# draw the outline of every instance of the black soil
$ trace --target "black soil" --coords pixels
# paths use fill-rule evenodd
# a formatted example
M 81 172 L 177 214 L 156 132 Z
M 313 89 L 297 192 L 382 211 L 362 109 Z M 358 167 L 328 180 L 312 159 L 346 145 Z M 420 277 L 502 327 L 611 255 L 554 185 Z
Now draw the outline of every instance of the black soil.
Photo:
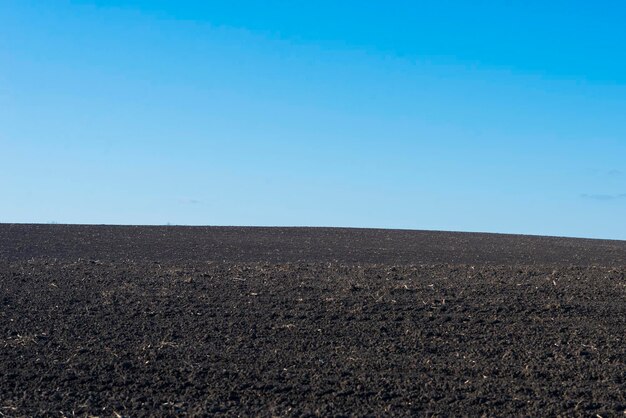
M 282 228 L 123 227 L 44 225 L 0 225 L 0 416 L 65 416 L 286 415 L 593 416 L 624 416 L 626 409 L 626 242 L 503 235 L 350 229 Z

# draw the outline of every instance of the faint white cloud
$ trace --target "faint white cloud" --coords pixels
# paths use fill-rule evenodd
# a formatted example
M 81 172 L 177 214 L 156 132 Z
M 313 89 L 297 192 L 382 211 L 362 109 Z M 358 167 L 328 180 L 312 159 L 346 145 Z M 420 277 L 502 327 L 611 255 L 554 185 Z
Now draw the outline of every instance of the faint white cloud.
M 623 193 L 619 194 L 582 194 L 581 197 L 585 199 L 588 199 L 600 201 L 611 201 L 623 199 L 626 199 L 626 193 Z
M 200 204 L 201 202 L 201 201 L 196 199 L 190 198 L 179 198 L 178 200 L 179 204 L 189 205 L 193 205 Z
M 598 176 L 609 176 L 613 177 L 622 176 L 625 172 L 621 170 L 616 168 L 609 169 L 605 169 L 589 168 L 584 170 L 587 175 Z

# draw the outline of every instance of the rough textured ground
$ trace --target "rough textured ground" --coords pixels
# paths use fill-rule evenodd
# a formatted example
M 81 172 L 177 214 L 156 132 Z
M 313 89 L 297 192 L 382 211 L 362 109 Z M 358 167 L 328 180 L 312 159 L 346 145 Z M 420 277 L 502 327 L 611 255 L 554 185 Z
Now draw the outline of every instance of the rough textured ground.
M 36 225 L 0 225 L 0 416 L 46 416 L 263 415 L 350 415 L 625 416 L 626 406 L 626 242 L 478 234 L 336 229 L 131 227 Z

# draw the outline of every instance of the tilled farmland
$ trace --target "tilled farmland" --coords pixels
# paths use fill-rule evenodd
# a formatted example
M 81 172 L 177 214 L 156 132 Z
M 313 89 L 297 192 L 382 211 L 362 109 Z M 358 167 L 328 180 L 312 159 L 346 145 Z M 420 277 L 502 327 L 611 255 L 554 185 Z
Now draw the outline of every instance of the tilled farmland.
M 266 416 L 436 415 L 441 416 L 626 416 L 626 242 L 503 235 L 408 231 L 311 228 L 133 227 L 0 224 L 0 416 L 211 416 L 215 415 Z

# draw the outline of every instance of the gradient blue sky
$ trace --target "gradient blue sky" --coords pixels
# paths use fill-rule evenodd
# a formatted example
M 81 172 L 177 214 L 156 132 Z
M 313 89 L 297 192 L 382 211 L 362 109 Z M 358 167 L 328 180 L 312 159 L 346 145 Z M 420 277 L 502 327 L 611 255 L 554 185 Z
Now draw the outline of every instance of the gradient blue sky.
M 622 1 L 273 1 L 44 1 L 10 0 L 0 2 L 0 222 L 45 222 L 76 223 L 347 226 L 477 231 L 626 239 L 626 4 Z

